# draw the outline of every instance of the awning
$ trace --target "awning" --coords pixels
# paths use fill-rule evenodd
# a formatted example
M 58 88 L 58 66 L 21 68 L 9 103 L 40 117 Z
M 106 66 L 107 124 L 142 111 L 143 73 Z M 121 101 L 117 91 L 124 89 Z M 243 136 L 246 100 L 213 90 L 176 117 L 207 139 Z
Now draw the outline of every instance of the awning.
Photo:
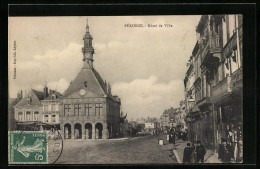
M 199 107 L 197 106 L 199 105 L 195 105 L 191 110 L 192 113 L 195 113 L 200 111 Z
M 56 125 L 60 125 L 60 123 L 46 123 L 39 121 L 27 121 L 25 122 L 17 122 L 18 125 L 44 125 L 42 126 L 47 125 L 51 125 L 49 126 L 54 125 L 52 126 Z

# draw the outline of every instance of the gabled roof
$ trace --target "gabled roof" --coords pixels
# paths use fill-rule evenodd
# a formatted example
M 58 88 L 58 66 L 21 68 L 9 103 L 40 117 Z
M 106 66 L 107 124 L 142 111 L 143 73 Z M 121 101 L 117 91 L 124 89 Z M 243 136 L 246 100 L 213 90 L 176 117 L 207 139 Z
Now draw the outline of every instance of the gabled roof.
M 99 73 L 93 68 L 94 69 L 92 69 L 99 83 L 105 94 L 107 94 L 106 85 L 103 80 Z
M 44 99 L 44 94 L 43 92 L 32 89 L 31 89 L 24 98 L 23 98 L 14 106 L 17 107 L 28 105 L 27 102 L 28 104 L 27 99 L 30 98 L 31 98 L 31 104 L 29 105 L 40 105 L 40 101 Z
M 84 87 L 84 83 L 86 80 L 88 88 L 89 87 L 92 88 L 93 91 L 100 95 L 107 95 L 106 86 L 106 85 L 101 77 L 97 71 L 93 68 L 89 68 L 83 67 L 76 77 L 71 83 L 67 90 L 64 92 L 63 97 L 65 97 L 68 95 L 81 88 Z
M 9 98 L 8 104 L 9 106 L 9 108 L 11 108 L 17 104 L 21 99 L 19 98 Z

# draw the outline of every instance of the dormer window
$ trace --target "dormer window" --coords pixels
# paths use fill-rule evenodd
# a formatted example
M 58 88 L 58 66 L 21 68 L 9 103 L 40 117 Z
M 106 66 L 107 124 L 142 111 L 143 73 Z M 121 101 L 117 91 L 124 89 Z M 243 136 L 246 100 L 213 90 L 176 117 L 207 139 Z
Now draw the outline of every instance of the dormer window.
M 88 88 L 87 87 L 87 81 L 84 81 L 84 87 Z
M 52 95 L 51 99 L 53 100 L 56 99 L 56 95 Z
M 27 98 L 27 104 L 31 104 L 31 98 Z

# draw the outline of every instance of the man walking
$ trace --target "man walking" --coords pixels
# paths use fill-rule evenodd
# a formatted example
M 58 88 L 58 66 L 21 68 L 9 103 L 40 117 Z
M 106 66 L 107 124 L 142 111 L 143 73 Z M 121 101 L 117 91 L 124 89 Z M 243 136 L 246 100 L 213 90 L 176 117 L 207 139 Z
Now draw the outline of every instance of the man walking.
M 191 159 L 192 151 L 193 151 L 190 145 L 190 143 L 187 143 L 187 147 L 185 147 L 183 155 L 183 163 L 191 163 Z
M 198 140 L 197 143 L 197 145 L 195 149 L 197 158 L 197 163 L 204 163 L 204 157 L 206 153 L 206 149 L 205 148 L 201 143 L 202 142 Z
M 231 145 L 226 143 L 228 142 L 227 141 L 224 137 L 221 141 L 221 145 L 219 147 L 218 158 L 225 163 L 230 163 L 232 158 L 233 158 L 233 150 Z

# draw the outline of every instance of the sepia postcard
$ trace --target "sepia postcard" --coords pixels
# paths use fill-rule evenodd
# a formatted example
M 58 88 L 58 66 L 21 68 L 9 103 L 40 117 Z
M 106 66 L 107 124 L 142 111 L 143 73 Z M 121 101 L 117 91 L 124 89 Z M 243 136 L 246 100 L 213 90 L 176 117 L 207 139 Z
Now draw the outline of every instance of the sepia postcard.
M 10 165 L 32 164 L 156 164 L 243 163 L 243 27 L 243 14 L 227 14 L 213 15 L 200 15 L 95 16 L 56 16 L 34 17 L 24 16 L 19 17 L 9 16 L 8 21 L 8 126 L 8 161 Z

